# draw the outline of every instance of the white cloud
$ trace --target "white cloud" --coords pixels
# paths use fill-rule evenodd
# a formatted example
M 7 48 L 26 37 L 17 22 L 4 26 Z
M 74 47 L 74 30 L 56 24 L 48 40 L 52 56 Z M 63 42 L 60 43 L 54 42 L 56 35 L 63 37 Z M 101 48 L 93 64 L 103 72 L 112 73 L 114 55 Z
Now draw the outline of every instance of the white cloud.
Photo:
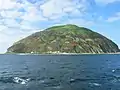
M 119 1 L 120 1 L 120 0 L 96 0 L 94 1 L 98 4 L 104 4 L 104 5 L 112 3 Z
M 30 35 L 35 32 L 39 30 L 24 31 L 20 29 L 19 30 L 17 29 L 18 30 L 11 28 L 12 29 L 9 28 L 4 29 L 6 30 L 0 31 L 0 39 L 1 37 L 0 44 L 0 52 L 4 53 L 4 51 L 5 53 L 8 47 L 9 47 L 15 42 L 29 35 Z M 1 25 L 0 27 L 1 29 Z
M 0 31 L 4 31 L 2 30 L 6 29 L 6 26 L 2 25 L 0 25 Z
M 73 10 L 79 9 L 77 10 L 81 13 L 86 10 L 86 6 L 87 4 L 86 0 L 80 0 L 82 1 L 76 0 L 77 1 L 73 0 L 75 1 L 69 0 L 49 0 L 49 1 L 40 6 L 41 11 L 42 9 L 43 16 L 48 17 L 49 18 L 55 16 L 56 18 L 58 14 L 58 16 L 65 14 L 63 13 L 71 13 L 75 11 Z
M 27 11 L 21 18 L 28 21 L 39 21 L 46 20 L 46 17 L 45 19 L 37 9 L 36 7 L 32 6 L 30 7 L 29 7 Z
M 76 24 L 76 25 L 88 27 L 94 25 L 94 22 L 88 20 L 80 19 L 71 19 L 73 20 L 68 20 L 68 23 L 72 24 Z
M 120 20 L 120 12 L 117 12 L 114 16 L 110 17 L 105 21 L 109 22 L 112 22 Z
M 67 21 L 55 24 L 56 25 L 71 24 L 74 24 L 82 27 L 85 26 L 85 27 L 89 27 L 93 25 L 95 25 L 95 23 L 93 21 L 81 19 L 69 19 L 71 20 L 67 20 Z
M 20 27 L 20 24 L 15 21 L 16 20 L 9 18 L 11 19 L 7 18 L 9 19 L 5 18 L 4 20 L 4 24 L 2 24 L 8 27 L 16 27 L 14 28 L 19 27 Z
M 5 18 L 14 18 L 22 16 L 24 14 L 21 12 L 16 11 L 18 10 L 11 10 L 13 11 L 7 10 L 2 10 L 1 12 L 1 16 Z
M 118 44 L 119 50 L 120 48 L 120 44 Z
M 21 22 L 20 27 L 20 28 L 26 30 L 24 29 L 28 30 L 31 30 L 35 28 L 31 25 L 31 23 L 30 22 L 25 20 L 26 21 Z
M 15 3 L 15 0 L 3 0 L 3 3 L 2 0 L 0 1 L 2 2 L 0 2 L 2 6 L 1 5 L 1 9 L 0 13 L 2 17 L 3 18 L 4 18 L 3 22 L 9 26 L 13 27 L 13 26 L 17 27 L 16 26 L 20 27 L 24 28 L 22 27 L 26 27 L 28 28 L 30 24 L 27 24 L 27 26 L 26 26 L 22 24 L 26 24 L 26 20 L 27 21 L 29 21 L 29 23 L 37 21 L 47 21 L 52 19 L 53 20 L 60 19 L 64 16 L 70 15 L 71 16 L 75 16 L 73 17 L 80 16 L 78 17 L 82 16 L 86 9 L 87 1 L 85 0 L 78 0 L 74 1 L 70 0 L 49 0 L 44 3 L 40 5 L 40 10 L 38 10 L 38 6 L 35 5 L 30 3 L 25 0 L 24 3 L 20 4 L 21 3 Z M 25 9 L 26 12 L 18 12 L 18 9 L 21 8 L 21 7 Z M 23 21 L 20 22 L 20 25 L 18 22 L 14 20 L 15 18 L 19 18 Z M 8 6 L 6 4 L 10 5 L 10 7 L 6 7 Z M 7 10 L 3 10 L 5 9 L 9 9 Z M 10 9 L 14 9 L 13 10 L 9 10 Z
M 30 3 L 29 3 L 25 0 L 24 3 L 25 4 L 16 3 L 15 0 L 3 0 L 3 3 L 2 0 L 0 2 L 3 6 L 4 5 L 4 7 L 0 5 L 1 6 L 0 9 L 1 9 L 0 11 L 0 15 L 2 19 L 1 18 L 0 23 L 5 25 L 9 27 L 13 27 L 17 28 L 16 27 L 24 29 L 28 29 L 28 27 L 30 28 L 29 29 L 33 26 L 28 26 L 29 25 L 31 25 L 27 23 L 29 23 L 33 21 L 37 21 L 44 20 L 44 18 L 40 15 L 38 10 L 37 10 L 35 5 L 33 5 Z M 25 12 L 19 12 L 19 9 L 21 8 L 25 9 Z M 19 18 L 17 19 L 22 21 L 20 21 L 20 25 L 18 20 L 18 22 L 14 19 Z M 9 7 L 8 8 L 6 4 L 5 6 L 4 3 L 9 5 L 10 4 L 11 6 Z M 27 26 L 25 26 L 26 24 L 27 24 Z
M 17 3 L 12 0 L 0 0 L 0 10 L 3 9 L 11 9 L 16 7 L 17 5 L 15 4 Z
M 27 21 L 25 21 L 29 19 L 34 20 L 38 20 L 40 19 L 37 19 L 41 17 L 38 17 L 39 15 L 36 17 L 37 13 L 36 14 L 37 10 L 35 13 L 34 9 L 35 5 L 34 7 L 30 4 L 27 3 L 23 4 L 16 3 L 15 0 L 0 0 L 0 19 L 1 17 L 0 22 L 0 39 L 1 37 L 0 42 L 0 52 L 2 52 L 2 53 L 6 51 L 8 47 L 12 45 L 14 42 L 19 40 L 35 32 L 35 31 L 39 31 L 38 30 L 34 30 L 30 24 L 31 23 Z M 20 17 L 25 16 L 24 20 L 25 19 L 24 21 L 23 19 L 23 23 L 22 21 L 20 25 L 15 19 L 16 18 L 22 18 Z M 27 12 L 28 12 L 30 13 L 23 12 L 18 12 L 18 9 L 21 8 L 21 7 L 26 9 Z M 26 15 L 27 14 L 29 15 Z
M 84 15 L 84 12 L 79 11 L 78 9 L 74 9 L 71 13 L 70 15 L 75 17 L 79 17 Z
M 40 9 L 42 9 L 43 13 L 44 16 L 47 17 L 51 16 L 55 14 L 60 14 L 64 11 L 61 10 L 67 5 L 69 5 L 72 4 L 68 1 L 70 0 L 66 0 L 64 3 L 63 0 L 50 0 L 44 4 L 40 6 Z M 66 1 L 67 1 L 67 2 L 66 3 Z

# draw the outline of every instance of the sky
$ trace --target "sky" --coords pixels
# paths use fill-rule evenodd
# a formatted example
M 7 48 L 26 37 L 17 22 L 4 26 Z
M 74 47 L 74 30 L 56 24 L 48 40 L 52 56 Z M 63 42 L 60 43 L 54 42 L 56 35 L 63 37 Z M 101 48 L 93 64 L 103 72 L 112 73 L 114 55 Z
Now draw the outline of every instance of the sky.
M 88 28 L 105 36 L 112 40 L 120 47 L 120 8 L 120 0 L 0 0 L 0 53 L 2 53 L 6 52 L 7 48 L 13 44 L 15 42 L 35 32 L 37 32 L 45 29 L 46 28 L 56 25 L 69 24 L 75 24 L 79 26 L 83 26 Z

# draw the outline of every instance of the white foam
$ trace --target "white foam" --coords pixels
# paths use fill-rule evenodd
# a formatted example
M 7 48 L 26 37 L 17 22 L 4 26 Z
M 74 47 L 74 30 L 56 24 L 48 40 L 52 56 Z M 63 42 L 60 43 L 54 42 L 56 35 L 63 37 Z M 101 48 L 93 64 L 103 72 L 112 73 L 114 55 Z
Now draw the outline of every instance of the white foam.
M 45 83 L 45 81 L 44 80 L 40 80 L 40 83 Z
M 115 70 L 112 70 L 112 72 L 115 72 Z
M 101 86 L 101 84 L 97 83 L 89 83 L 90 85 L 95 86 Z
M 27 83 L 23 81 L 22 83 L 21 81 L 21 84 L 25 84 Z
M 18 77 L 14 77 L 13 81 L 18 84 L 25 84 L 31 79 L 23 79 Z
M 74 81 L 76 79 L 71 78 L 70 81 Z
M 63 87 L 59 86 L 56 86 L 52 88 L 58 89 L 61 89 Z

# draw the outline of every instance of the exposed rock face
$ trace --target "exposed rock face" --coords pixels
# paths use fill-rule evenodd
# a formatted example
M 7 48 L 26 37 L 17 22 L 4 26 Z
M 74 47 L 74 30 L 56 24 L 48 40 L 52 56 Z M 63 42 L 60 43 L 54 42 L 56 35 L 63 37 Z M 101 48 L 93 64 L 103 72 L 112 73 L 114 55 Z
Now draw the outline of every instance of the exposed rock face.
M 38 32 L 31 35 L 15 43 L 10 47 L 8 48 L 7 53 L 41 53 L 50 53 L 54 52 L 67 53 L 114 53 L 119 52 L 119 49 L 117 45 L 113 42 L 100 34 L 99 34 L 88 29 L 83 27 L 79 27 L 75 25 L 68 24 L 68 25 L 57 26 L 51 27 L 43 31 Z

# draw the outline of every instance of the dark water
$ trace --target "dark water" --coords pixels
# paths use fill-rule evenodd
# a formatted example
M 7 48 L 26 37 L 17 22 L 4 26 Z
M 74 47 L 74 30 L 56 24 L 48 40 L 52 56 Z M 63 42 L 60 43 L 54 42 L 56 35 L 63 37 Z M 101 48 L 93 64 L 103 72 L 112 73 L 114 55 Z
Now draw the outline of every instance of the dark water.
M 120 55 L 65 55 L 48 56 L 42 55 L 21 55 L 0 55 L 0 90 L 120 90 Z

